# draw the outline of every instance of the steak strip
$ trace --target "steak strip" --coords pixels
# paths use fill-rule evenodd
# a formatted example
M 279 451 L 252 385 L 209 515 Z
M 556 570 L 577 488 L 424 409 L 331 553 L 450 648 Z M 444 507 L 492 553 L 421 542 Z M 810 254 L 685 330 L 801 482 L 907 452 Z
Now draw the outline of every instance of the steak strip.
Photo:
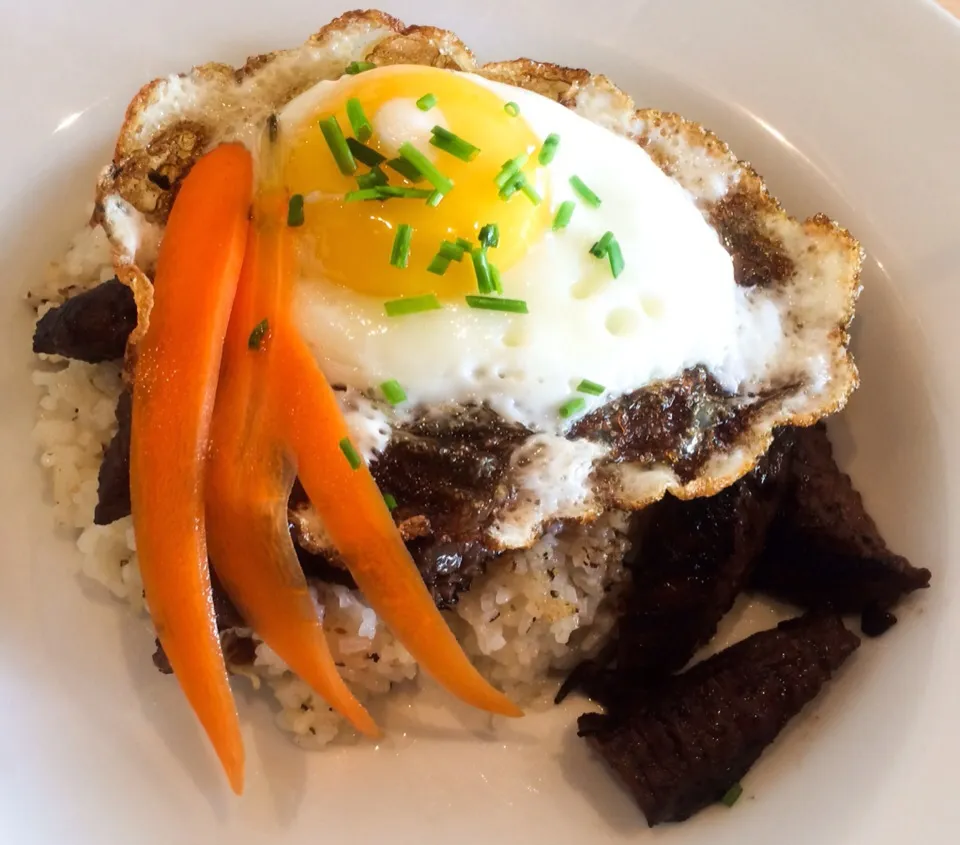
M 803 616 L 754 635 L 636 698 L 630 710 L 617 716 L 586 714 L 579 718 L 579 732 L 610 767 L 633 796 L 650 826 L 665 822 L 684 820 L 708 805 L 720 800 L 745 774 L 793 716 L 814 698 L 829 678 L 859 645 L 858 637 L 846 629 L 838 616 Z
M 910 592 L 928 586 L 931 574 L 928 569 L 915 567 L 905 558 L 890 551 L 849 477 L 837 467 L 825 427 L 820 424 L 810 428 L 797 430 L 794 454 L 790 465 L 783 504 L 769 531 L 766 547 L 753 575 L 752 586 L 807 608 L 832 608 L 841 613 L 869 611 L 867 627 L 872 631 L 882 627 L 877 624 L 878 612 L 888 609 Z
M 91 363 L 118 360 L 124 356 L 127 340 L 137 323 L 137 310 L 131 290 L 115 278 L 73 296 L 41 317 L 37 323 L 33 339 L 34 353 L 54 354 Z

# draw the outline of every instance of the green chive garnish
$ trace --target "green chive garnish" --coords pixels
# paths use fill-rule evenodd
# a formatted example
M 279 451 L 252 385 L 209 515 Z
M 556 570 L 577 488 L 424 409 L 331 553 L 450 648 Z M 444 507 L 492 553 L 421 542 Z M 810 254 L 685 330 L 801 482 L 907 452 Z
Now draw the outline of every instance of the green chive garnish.
M 596 208 L 601 205 L 601 199 L 577 176 L 575 175 L 570 177 L 569 181 L 575 192 L 585 203 L 591 207 Z
M 471 161 L 481 152 L 479 148 L 442 127 L 438 125 L 433 127 L 430 144 L 467 163 Z
M 390 260 L 391 265 L 399 269 L 403 269 L 407 267 L 413 230 L 409 224 L 400 224 L 397 229 L 392 249 Z
M 504 110 L 509 116 L 515 117 L 520 114 L 520 109 L 518 104 L 512 101 L 505 104 Z
M 515 194 L 522 184 L 526 181 L 525 176 L 522 172 L 515 172 L 499 191 L 499 197 L 503 200 L 507 200 Z
M 441 242 L 438 255 L 450 261 L 461 261 L 463 257 L 464 252 L 471 250 L 470 246 L 465 247 L 459 243 L 454 243 L 445 240 Z
M 351 442 L 349 438 L 343 438 L 339 443 L 340 449 L 352 469 L 356 470 L 361 466 L 363 462 L 361 457 Z
M 377 188 L 383 198 L 403 198 L 428 199 L 434 192 L 429 189 L 413 188 L 404 186 L 384 185 Z
M 386 186 L 388 181 L 386 176 L 380 168 L 375 167 L 366 173 L 357 175 L 356 179 L 358 186 L 362 189 L 374 188 L 380 186 Z
M 427 271 L 436 275 L 443 276 L 451 263 L 449 259 L 437 253 L 427 267 Z
M 743 793 L 743 787 L 738 781 L 727 791 L 721 799 L 721 803 L 728 807 L 732 807 L 736 803 Z
M 356 160 L 370 167 L 376 167 L 386 161 L 386 157 L 354 138 L 347 138 L 346 141 L 348 147 Z
M 594 256 L 598 258 L 602 258 L 606 257 L 609 246 L 614 239 L 613 232 L 607 231 L 599 240 L 592 245 L 589 251 Z
M 473 242 L 464 238 L 458 237 L 455 244 L 468 253 L 470 251 L 473 249 Z
M 575 397 L 562 404 L 558 410 L 559 414 L 563 419 L 567 419 L 583 411 L 586 406 L 586 400 L 581 397 Z
M 443 199 L 445 195 L 438 190 L 433 190 L 427 199 L 427 206 L 434 207 L 438 206 Z
M 348 192 L 344 196 L 344 202 L 350 202 L 376 200 L 383 200 L 387 198 L 380 193 L 380 188 L 385 186 L 377 186 L 370 188 L 365 188 Z
M 499 243 L 499 229 L 497 224 L 493 223 L 484 225 L 479 232 L 479 240 L 482 246 L 496 248 Z
M 358 98 L 349 98 L 346 104 L 346 113 L 355 137 L 361 142 L 367 141 L 372 136 L 372 127 L 364 112 L 361 104 Z
M 357 169 L 356 163 L 343 133 L 335 116 L 331 115 L 319 122 L 322 133 L 341 173 L 345 175 L 352 175 Z
M 397 380 L 392 379 L 382 383 L 380 387 L 386 399 L 391 405 L 396 406 L 406 401 L 407 397 L 404 390 Z
M 248 339 L 248 348 L 252 350 L 259 350 L 266 335 L 269 327 L 267 318 L 265 318 L 257 324 L 251 332 Z
M 496 266 L 491 264 L 490 267 L 490 275 L 493 288 L 495 293 L 502 295 L 503 289 L 499 270 Z
M 454 185 L 453 181 L 441 173 L 426 156 L 409 142 L 404 142 L 399 149 L 400 156 L 411 164 L 419 173 L 425 179 L 443 194 L 448 194 Z
M 559 135 L 555 133 L 551 133 L 546 137 L 538 155 L 538 161 L 540 165 L 548 165 L 553 159 L 556 153 L 560 140 Z
M 355 75 L 368 70 L 374 69 L 376 66 L 375 64 L 367 61 L 353 61 L 345 68 L 345 73 L 352 75 Z
M 603 394 L 606 389 L 604 386 L 587 379 L 583 379 L 577 386 L 577 392 L 598 396 Z
M 538 192 L 534 188 L 525 177 L 524 177 L 519 186 L 520 191 L 527 197 L 535 207 L 541 203 L 542 199 Z
M 576 203 L 572 200 L 568 200 L 561 203 L 558 209 L 553 222 L 553 230 L 558 231 L 564 229 L 569 224 L 575 209 Z
M 290 197 L 288 205 L 287 225 L 291 227 L 298 227 L 304 225 L 304 197 L 300 194 L 295 194 Z
M 464 298 L 468 306 L 476 309 L 498 311 L 521 314 L 525 314 L 529 313 L 527 303 L 523 300 L 502 298 L 498 296 L 468 295 Z
M 620 246 L 617 240 L 613 239 L 609 245 L 607 254 L 610 265 L 611 273 L 615 279 L 618 277 L 624 268 L 625 264 Z
M 494 288 L 486 255 L 486 250 L 481 248 L 473 251 L 471 256 L 477 283 L 477 287 L 480 294 L 489 294 L 493 292 Z
M 273 113 L 268 116 L 267 122 L 268 138 L 271 143 L 275 142 L 277 140 L 279 132 L 279 126 L 277 114 Z
M 503 189 L 507 183 L 512 180 L 525 164 L 528 159 L 528 154 L 521 154 L 504 163 L 494 181 L 499 189 Z
M 608 258 L 612 274 L 614 278 L 618 277 L 624 268 L 625 265 L 620 246 L 612 232 L 608 231 L 590 248 L 590 253 L 598 258 Z
M 436 105 L 437 99 L 435 95 L 431 93 L 427 93 L 418 99 L 416 102 L 418 109 L 425 112 L 430 110 Z
M 419 296 L 403 298 L 387 301 L 384 304 L 385 313 L 390 317 L 401 316 L 434 310 L 438 310 L 442 308 L 441 304 L 436 295 L 431 293 Z
M 395 498 L 392 494 L 386 493 L 382 495 L 384 502 L 389 510 L 391 511 L 395 510 L 397 506 L 397 502 Z
M 422 181 L 423 178 L 419 171 L 409 162 L 402 158 L 396 158 L 386 161 L 386 166 L 396 171 L 409 181 L 414 183 Z

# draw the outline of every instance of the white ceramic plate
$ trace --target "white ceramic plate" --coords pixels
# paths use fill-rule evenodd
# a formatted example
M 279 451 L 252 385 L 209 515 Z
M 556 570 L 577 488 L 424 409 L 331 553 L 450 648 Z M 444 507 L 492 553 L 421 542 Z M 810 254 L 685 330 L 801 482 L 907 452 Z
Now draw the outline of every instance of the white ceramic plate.
M 143 81 L 208 60 L 240 61 L 248 54 L 296 44 L 344 8 L 329 0 L 264 3 L 257 0 L 172 0 L 135 6 L 126 1 L 8 3 L 0 11 L 0 91 L 5 112 L 0 145 L 0 345 L 0 463 L 0 841 L 13 843 L 364 842 L 622 842 L 661 839 L 677 843 L 777 842 L 781 845 L 955 841 L 960 822 L 958 787 L 960 671 L 960 494 L 960 386 L 958 382 L 960 279 L 960 25 L 922 0 L 672 0 L 528 2 L 488 0 L 458 10 L 452 2 L 394 2 L 387 10 L 410 23 L 431 23 L 454 29 L 485 60 L 525 55 L 607 73 L 645 105 L 676 110 L 713 128 L 757 168 L 795 216 L 825 210 L 860 237 L 869 254 L 854 337 L 864 385 L 831 433 L 892 545 L 934 571 L 934 587 L 908 603 L 899 626 L 878 644 L 866 644 L 822 700 L 795 722 L 746 780 L 746 797 L 733 810 L 711 809 L 687 824 L 646 832 L 641 815 L 572 732 L 576 709 L 558 710 L 494 734 L 433 727 L 430 715 L 411 709 L 407 728 L 382 744 L 310 754 L 299 751 L 272 727 L 267 703 L 250 696 L 240 701 L 250 761 L 246 796 L 230 796 L 175 684 L 152 669 L 147 627 L 73 573 L 72 539 L 55 535 L 29 437 L 36 397 L 29 383 L 31 322 L 22 291 L 81 221 L 97 169 L 106 160 L 127 100 Z

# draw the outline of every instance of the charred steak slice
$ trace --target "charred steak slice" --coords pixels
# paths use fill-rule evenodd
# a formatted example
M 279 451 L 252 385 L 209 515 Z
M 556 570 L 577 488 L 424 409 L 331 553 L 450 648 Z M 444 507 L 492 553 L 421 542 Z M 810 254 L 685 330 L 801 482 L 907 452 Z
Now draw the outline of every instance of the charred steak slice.
M 848 476 L 837 467 L 824 425 L 796 430 L 796 444 L 788 475 L 783 503 L 768 535 L 766 547 L 753 576 L 752 585 L 807 608 L 831 607 L 842 613 L 892 607 L 902 596 L 929 585 L 930 570 L 914 568 L 907 559 L 889 550 Z
M 74 296 L 47 312 L 37 323 L 33 340 L 34 353 L 55 354 L 92 363 L 121 359 L 124 354 L 127 340 L 137 323 L 137 311 L 131 290 L 115 278 Z
M 579 731 L 619 777 L 638 803 L 649 825 L 686 819 L 704 807 L 721 799 L 744 775 L 792 717 L 816 696 L 826 681 L 859 645 L 858 637 L 846 629 L 838 616 L 803 616 L 754 635 L 636 698 L 630 710 L 617 716 L 586 714 L 579 718 Z
M 780 431 L 769 451 L 752 472 L 716 496 L 683 501 L 668 497 L 652 506 L 640 540 L 638 561 L 632 566 L 633 585 L 619 623 L 616 659 L 622 674 L 631 673 L 639 682 L 678 670 L 690 659 L 696 649 L 713 637 L 719 620 L 730 608 L 749 577 L 778 504 L 792 440 L 791 431 Z
M 129 455 L 130 450 L 132 402 L 130 390 L 125 390 L 119 397 L 116 412 L 118 426 L 117 431 L 105 450 L 98 476 L 98 501 L 94 514 L 94 522 L 99 525 L 106 525 L 131 514 Z

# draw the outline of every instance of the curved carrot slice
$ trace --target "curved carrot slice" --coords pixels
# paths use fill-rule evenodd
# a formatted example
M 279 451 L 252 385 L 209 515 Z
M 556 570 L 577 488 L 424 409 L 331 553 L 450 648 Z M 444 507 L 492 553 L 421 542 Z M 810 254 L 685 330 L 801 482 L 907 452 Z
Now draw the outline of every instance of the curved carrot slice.
M 252 189 L 252 163 L 249 153 L 238 145 L 222 145 L 200 159 L 184 181 L 169 219 L 158 258 L 154 302 L 146 334 L 138 346 L 133 393 L 131 448 L 131 491 L 133 520 L 146 598 L 162 646 L 181 686 L 217 752 L 234 792 L 242 792 L 244 754 L 235 704 L 229 686 L 214 615 L 205 537 L 203 477 L 210 422 L 225 334 L 243 259 Z
M 324 521 L 324 527 L 366 599 L 420 665 L 450 692 L 473 706 L 501 715 L 522 716 L 522 711 L 477 672 L 439 613 L 404 543 L 377 486 L 366 465 L 354 469 L 341 450 L 340 441 L 350 436 L 333 392 L 304 342 L 292 327 L 274 339 L 284 366 L 277 371 L 283 380 L 290 412 L 287 421 L 290 439 L 298 455 L 298 474 L 306 493 Z
M 207 483 L 207 527 L 212 562 L 223 585 L 246 621 L 302 679 L 365 735 L 378 736 L 377 726 L 338 674 L 289 534 L 287 522 L 287 504 L 294 474 L 276 411 L 284 397 L 272 395 L 274 360 L 269 326 L 278 320 L 278 295 L 282 295 L 281 255 L 285 238 L 268 227 L 261 238 L 261 221 L 252 225 L 238 293 L 230 322 L 213 419 Z

